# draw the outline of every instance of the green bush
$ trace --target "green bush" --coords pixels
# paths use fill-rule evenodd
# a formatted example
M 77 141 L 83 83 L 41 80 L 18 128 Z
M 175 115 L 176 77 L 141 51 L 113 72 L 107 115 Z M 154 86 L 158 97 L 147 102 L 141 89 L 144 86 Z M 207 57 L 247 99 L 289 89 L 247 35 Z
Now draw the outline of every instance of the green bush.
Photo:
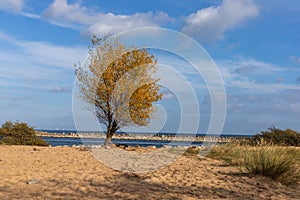
M 300 133 L 291 129 L 282 130 L 278 128 L 272 127 L 267 130 L 269 131 L 263 131 L 259 134 L 257 134 L 252 138 L 249 140 L 249 144 L 255 146 L 260 144 L 262 140 L 266 143 L 275 145 L 286 146 L 300 146 Z
M 48 143 L 35 135 L 35 133 L 34 129 L 27 124 L 23 122 L 17 122 L 13 123 L 9 121 L 4 123 L 0 129 L 0 144 L 17 145 L 31 145 L 44 146 L 48 146 Z

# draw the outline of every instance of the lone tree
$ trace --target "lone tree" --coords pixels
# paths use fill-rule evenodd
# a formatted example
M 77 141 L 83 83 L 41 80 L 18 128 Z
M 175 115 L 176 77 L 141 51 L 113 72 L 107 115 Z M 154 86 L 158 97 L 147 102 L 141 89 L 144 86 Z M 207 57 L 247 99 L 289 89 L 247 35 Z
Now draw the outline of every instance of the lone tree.
M 157 71 L 157 62 L 153 55 L 148 52 L 146 48 L 139 49 L 135 47 L 127 47 L 116 38 L 104 37 L 106 38 L 98 38 L 94 36 L 89 47 L 87 62 L 76 64 L 76 75 L 78 80 L 79 96 L 91 106 L 88 108 L 95 112 L 98 121 L 107 127 L 105 145 L 110 144 L 113 136 L 119 128 L 131 125 L 147 126 L 154 113 L 153 103 L 162 98 L 162 94 L 158 93 L 160 88 L 157 84 L 159 79 L 152 76 Z

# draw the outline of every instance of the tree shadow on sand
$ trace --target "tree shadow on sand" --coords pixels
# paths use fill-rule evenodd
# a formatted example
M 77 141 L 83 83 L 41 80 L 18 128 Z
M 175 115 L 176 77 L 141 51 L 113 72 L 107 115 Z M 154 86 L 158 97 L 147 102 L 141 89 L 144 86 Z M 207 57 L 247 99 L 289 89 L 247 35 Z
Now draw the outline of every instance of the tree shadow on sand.
M 0 188 L 0 198 L 4 200 L 7 199 L 86 199 L 155 199 L 218 199 L 222 198 L 237 199 L 242 199 L 246 197 L 249 199 L 259 199 L 261 198 L 260 194 L 253 194 L 253 191 L 233 189 L 224 188 L 217 185 L 198 186 L 196 185 L 173 185 L 162 182 L 155 182 L 148 176 L 125 173 L 121 173 L 116 175 L 104 178 L 103 180 L 92 179 L 86 180 L 77 180 L 75 179 L 59 180 L 54 179 L 50 180 L 41 180 L 41 182 L 37 184 L 31 185 L 24 184 L 19 187 L 15 187 L 12 185 Z

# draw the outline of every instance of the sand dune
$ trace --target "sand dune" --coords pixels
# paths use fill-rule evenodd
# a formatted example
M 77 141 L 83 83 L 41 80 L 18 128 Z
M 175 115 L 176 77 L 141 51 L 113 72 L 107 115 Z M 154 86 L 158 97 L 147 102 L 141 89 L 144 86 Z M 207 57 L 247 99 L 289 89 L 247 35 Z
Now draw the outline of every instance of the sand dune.
M 182 156 L 175 162 L 170 165 L 158 170 L 151 172 L 136 174 L 116 171 L 106 166 L 93 157 L 89 151 L 68 147 L 41 147 L 19 146 L 8 146 L 0 145 L 0 199 L 95 199 L 204 199 L 224 199 L 222 198 L 234 199 L 299 199 L 300 195 L 299 188 L 290 188 L 264 177 L 244 174 L 237 168 L 225 165 L 223 162 L 206 158 L 202 159 L 195 157 Z

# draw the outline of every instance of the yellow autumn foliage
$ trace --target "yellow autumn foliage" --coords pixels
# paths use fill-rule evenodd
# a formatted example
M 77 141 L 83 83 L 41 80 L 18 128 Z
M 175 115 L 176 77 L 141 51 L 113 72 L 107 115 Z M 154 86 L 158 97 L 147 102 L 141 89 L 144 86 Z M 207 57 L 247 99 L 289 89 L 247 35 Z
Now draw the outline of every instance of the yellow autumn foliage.
M 153 103 L 162 98 L 162 94 L 159 93 L 158 78 L 154 78 L 153 76 L 157 69 L 157 62 L 154 56 L 149 53 L 146 48 L 139 49 L 135 47 L 127 47 L 116 38 L 111 37 L 101 38 L 93 37 L 92 44 L 89 48 L 89 55 L 85 63 L 79 63 L 76 67 L 76 74 L 80 91 L 80 97 L 91 105 L 90 109 L 94 111 L 100 123 L 104 124 L 107 128 L 107 139 L 106 143 L 109 143 L 113 135 L 119 128 L 130 125 L 137 124 L 135 125 L 145 126 L 154 113 Z

